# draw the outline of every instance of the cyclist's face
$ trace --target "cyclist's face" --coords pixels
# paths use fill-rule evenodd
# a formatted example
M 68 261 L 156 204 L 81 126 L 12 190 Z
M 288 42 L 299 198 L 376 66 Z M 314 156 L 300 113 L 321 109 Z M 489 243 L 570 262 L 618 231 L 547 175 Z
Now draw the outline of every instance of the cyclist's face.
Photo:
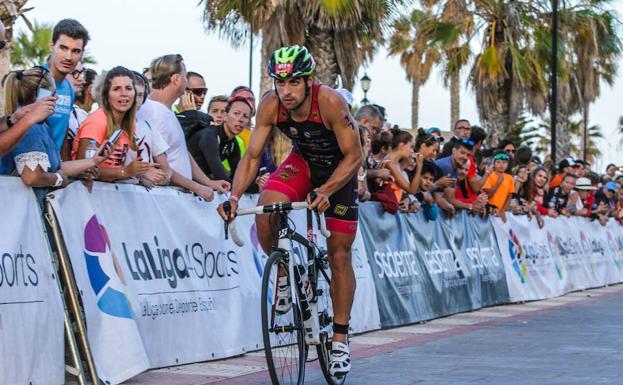
M 275 80 L 275 88 L 281 102 L 286 109 L 290 110 L 295 108 L 301 104 L 305 99 L 306 79 L 299 77 L 297 78 L 291 78 Z M 312 78 L 307 78 L 308 85 L 311 86 Z

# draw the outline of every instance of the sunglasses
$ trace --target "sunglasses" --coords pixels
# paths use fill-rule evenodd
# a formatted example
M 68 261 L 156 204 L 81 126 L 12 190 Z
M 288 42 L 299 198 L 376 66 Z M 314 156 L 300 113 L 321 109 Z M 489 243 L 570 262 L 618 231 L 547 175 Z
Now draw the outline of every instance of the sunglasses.
M 191 92 L 195 95 L 200 97 L 206 95 L 208 90 L 207 88 L 186 88 L 186 90 Z
M 468 139 L 460 139 L 461 142 L 469 146 L 474 147 L 476 144 L 477 143 L 473 141 Z

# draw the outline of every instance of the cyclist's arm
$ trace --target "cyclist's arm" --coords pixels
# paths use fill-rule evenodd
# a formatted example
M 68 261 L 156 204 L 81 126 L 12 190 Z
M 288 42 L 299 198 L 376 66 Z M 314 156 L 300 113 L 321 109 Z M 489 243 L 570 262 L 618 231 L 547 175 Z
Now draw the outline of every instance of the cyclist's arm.
M 256 124 L 252 132 L 248 149 L 240 161 L 234 175 L 233 183 L 231 191 L 234 196 L 239 196 L 246 191 L 249 185 L 255 180 L 264 149 L 269 141 L 278 112 L 278 107 L 277 96 L 272 90 L 262 98 L 257 110 Z
M 361 165 L 362 157 L 358 126 L 351 114 L 349 109 L 344 99 L 335 91 L 327 87 L 321 87 L 321 91 L 326 91 L 319 93 L 319 106 L 327 127 L 330 127 L 336 136 L 340 149 L 344 156 L 331 176 L 323 185 L 319 187 L 318 191 L 330 196 L 344 186 L 357 172 Z

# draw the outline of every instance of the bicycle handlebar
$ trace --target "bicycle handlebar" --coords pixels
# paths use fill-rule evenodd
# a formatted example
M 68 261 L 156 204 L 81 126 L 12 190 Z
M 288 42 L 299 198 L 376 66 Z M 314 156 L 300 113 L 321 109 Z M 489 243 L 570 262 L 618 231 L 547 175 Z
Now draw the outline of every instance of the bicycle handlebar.
M 238 209 L 236 213 L 239 216 L 270 213 L 283 213 L 294 210 L 306 209 L 310 208 L 307 202 L 287 202 L 285 203 L 275 203 L 267 205 L 252 207 L 250 208 Z M 234 220 L 226 224 L 226 235 L 228 231 L 231 235 L 233 242 L 240 247 L 244 246 L 244 242 L 238 235 L 235 225 Z M 330 237 L 331 233 L 326 227 L 326 222 L 324 214 L 316 212 L 319 220 L 319 232 L 326 238 Z

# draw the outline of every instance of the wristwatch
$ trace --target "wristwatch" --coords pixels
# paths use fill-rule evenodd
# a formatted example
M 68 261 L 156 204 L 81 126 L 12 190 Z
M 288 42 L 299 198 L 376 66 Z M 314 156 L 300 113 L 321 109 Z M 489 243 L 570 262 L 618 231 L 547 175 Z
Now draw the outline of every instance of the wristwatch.
M 60 187 L 63 183 L 64 178 L 63 177 L 60 173 L 56 173 L 54 174 L 56 177 L 56 181 L 54 182 L 53 187 Z
M 12 115 L 8 115 L 6 119 L 6 123 L 8 128 L 10 128 L 14 125 L 14 121 L 13 123 L 11 119 L 12 117 Z

